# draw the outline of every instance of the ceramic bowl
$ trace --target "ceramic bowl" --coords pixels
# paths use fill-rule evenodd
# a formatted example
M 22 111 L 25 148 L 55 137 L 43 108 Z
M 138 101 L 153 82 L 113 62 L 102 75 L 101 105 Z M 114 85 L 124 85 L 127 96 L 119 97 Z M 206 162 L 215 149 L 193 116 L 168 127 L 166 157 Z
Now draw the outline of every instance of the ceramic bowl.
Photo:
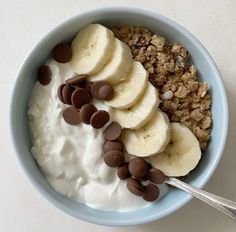
M 211 96 L 212 95 L 212 105 L 213 125 L 210 144 L 197 167 L 185 181 L 201 189 L 213 174 L 219 162 L 222 155 L 227 135 L 228 123 L 228 108 L 226 95 L 221 77 L 216 65 L 207 51 L 203 46 L 193 35 L 178 24 L 171 20 L 154 12 L 127 7 L 120 8 L 109 8 L 90 11 L 76 16 L 62 23 L 43 37 L 30 52 L 24 61 L 18 73 L 12 96 L 10 116 L 11 135 L 18 159 L 27 176 L 40 193 L 51 203 L 64 212 L 82 220 L 92 223 L 105 225 L 116 226 L 135 225 L 152 221 L 159 219 L 172 213 L 187 203 L 192 197 L 178 189 L 173 189 L 162 199 L 158 202 L 153 204 L 149 207 L 126 213 L 114 212 L 108 212 L 90 208 L 83 204 L 71 200 L 61 195 L 52 189 L 41 172 L 30 152 L 31 144 L 29 133 L 27 114 L 27 106 L 32 88 L 37 79 L 37 68 L 48 59 L 49 53 L 56 44 L 62 41 L 70 41 L 78 32 L 83 27 L 93 22 L 98 22 L 108 26 L 121 24 L 138 25 L 146 26 L 153 31 L 162 35 L 170 41 L 179 41 L 187 48 L 191 55 L 191 60 L 197 68 L 199 78 L 209 84 Z

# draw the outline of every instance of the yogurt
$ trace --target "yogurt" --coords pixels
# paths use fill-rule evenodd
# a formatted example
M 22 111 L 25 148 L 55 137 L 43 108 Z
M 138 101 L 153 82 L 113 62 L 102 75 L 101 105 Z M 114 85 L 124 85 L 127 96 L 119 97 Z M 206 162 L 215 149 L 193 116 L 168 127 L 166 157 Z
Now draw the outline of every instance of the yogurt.
M 30 100 L 28 114 L 32 140 L 32 154 L 51 186 L 59 193 L 66 196 L 71 199 L 85 204 L 93 208 L 104 210 L 109 210 L 126 212 L 149 206 L 151 204 L 156 204 L 147 202 L 129 192 L 126 186 L 126 182 L 119 179 L 116 173 L 116 168 L 111 168 L 106 165 L 103 160 L 103 147 L 104 141 L 103 134 L 101 129 L 97 130 L 88 125 L 82 123 L 75 126 L 70 125 L 65 122 L 62 116 L 62 112 L 67 106 L 61 103 L 57 95 L 57 88 L 64 80 L 70 78 L 74 73 L 69 63 L 65 64 L 60 64 L 53 60 L 48 62 L 52 72 L 52 80 L 48 85 L 42 86 L 38 81 L 34 86 Z M 102 102 L 94 100 L 93 104 L 99 109 L 103 109 L 109 111 L 109 107 Z M 167 192 L 167 185 L 160 186 L 161 196 Z

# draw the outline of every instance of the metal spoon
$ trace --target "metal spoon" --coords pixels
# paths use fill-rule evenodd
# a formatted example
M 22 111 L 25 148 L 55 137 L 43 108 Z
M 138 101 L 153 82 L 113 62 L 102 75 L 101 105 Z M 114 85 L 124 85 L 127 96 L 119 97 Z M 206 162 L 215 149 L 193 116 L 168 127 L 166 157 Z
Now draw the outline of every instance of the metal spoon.
M 232 218 L 234 220 L 236 220 L 236 202 L 234 202 L 232 201 L 202 190 L 190 185 L 183 182 L 178 179 L 174 178 L 167 178 L 165 182 L 166 183 L 182 190 L 188 193 L 202 201 L 213 207 L 217 209 L 221 212 Z

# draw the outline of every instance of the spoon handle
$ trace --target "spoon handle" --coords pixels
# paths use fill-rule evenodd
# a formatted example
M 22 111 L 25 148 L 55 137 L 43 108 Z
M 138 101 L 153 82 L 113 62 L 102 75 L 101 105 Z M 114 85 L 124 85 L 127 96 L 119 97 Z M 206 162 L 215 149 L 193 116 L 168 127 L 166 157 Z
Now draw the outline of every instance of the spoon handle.
M 188 193 L 202 201 L 213 207 L 217 209 L 223 213 L 230 217 L 234 220 L 236 220 L 236 202 L 229 200 L 213 194 L 200 189 L 196 188 L 195 187 L 190 185 L 183 182 L 178 179 L 174 178 L 167 178 L 165 182 L 168 184 L 180 189 Z

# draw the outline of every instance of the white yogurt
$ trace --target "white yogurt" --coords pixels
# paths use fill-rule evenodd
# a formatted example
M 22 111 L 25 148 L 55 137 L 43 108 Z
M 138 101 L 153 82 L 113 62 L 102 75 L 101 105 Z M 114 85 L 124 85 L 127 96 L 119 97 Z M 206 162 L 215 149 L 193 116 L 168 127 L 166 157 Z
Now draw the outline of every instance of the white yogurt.
M 69 78 L 73 75 L 73 71 L 69 64 L 60 64 L 54 61 L 49 61 L 49 65 L 52 71 L 52 80 L 49 85 L 43 86 L 37 82 L 33 89 L 29 104 L 28 116 L 32 135 L 32 154 L 52 187 L 58 192 L 72 199 L 85 204 L 91 207 L 104 210 L 129 211 L 148 206 L 151 204 L 132 194 L 127 189 L 126 182 L 119 179 L 116 174 L 116 169 L 106 166 L 102 157 L 102 149 L 104 141 L 101 129 L 97 130 L 88 125 L 82 123 L 76 126 L 72 126 L 66 123 L 62 117 L 62 112 L 66 105 L 62 104 L 57 96 L 57 88 L 64 80 Z M 101 102 L 96 101 L 94 103 L 98 109 L 104 109 L 109 111 L 109 107 Z M 164 184 L 161 188 L 161 196 L 168 190 Z

